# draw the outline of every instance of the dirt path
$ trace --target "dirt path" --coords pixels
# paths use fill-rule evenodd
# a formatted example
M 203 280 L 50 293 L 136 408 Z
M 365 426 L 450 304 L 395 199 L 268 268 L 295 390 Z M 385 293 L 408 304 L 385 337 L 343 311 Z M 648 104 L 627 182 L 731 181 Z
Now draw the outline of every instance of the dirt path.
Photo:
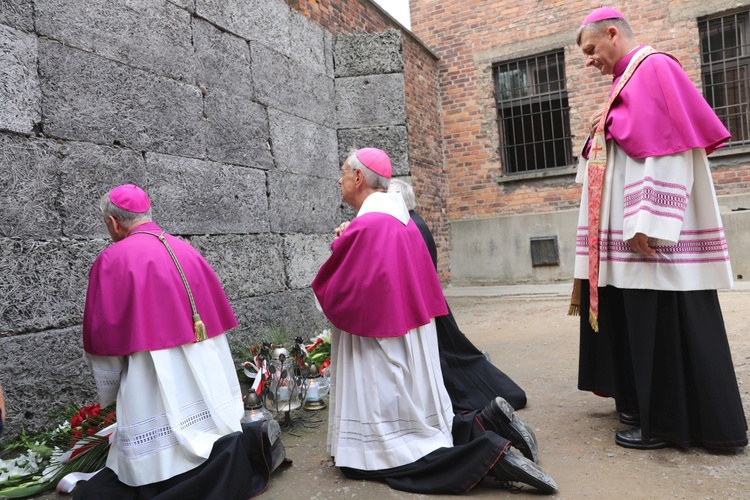
M 560 499 L 652 499 L 656 498 L 697 499 L 750 499 L 750 454 L 718 455 L 699 448 L 687 450 L 667 449 L 652 451 L 629 450 L 614 445 L 614 432 L 625 427 L 617 421 L 613 401 L 576 390 L 578 349 L 577 318 L 566 317 L 567 297 L 519 298 L 510 297 L 490 298 L 457 297 L 448 299 L 459 325 L 478 347 L 487 351 L 493 361 L 527 391 L 530 404 L 517 415 L 533 426 L 540 445 L 540 465 L 558 482 Z M 394 491 L 382 485 L 348 480 L 328 466 L 322 428 L 301 439 L 285 437 L 289 456 L 295 460 L 295 465 L 277 476 L 268 492 L 270 498 L 283 498 L 291 495 L 312 499 L 362 498 L 431 499 L 452 497 L 416 495 Z M 750 415 L 750 292 L 727 292 L 720 295 L 746 413 Z M 511 497 L 511 493 L 486 483 L 468 495 L 472 498 Z M 535 495 L 531 489 L 524 488 L 524 495 Z
M 451 305 L 464 332 L 491 354 L 494 362 L 526 389 L 529 397 L 529 406 L 518 412 L 518 416 L 533 425 L 540 445 L 540 465 L 555 478 L 560 488 L 559 498 L 750 498 L 750 457 L 747 452 L 736 455 L 718 455 L 702 449 L 641 451 L 621 448 L 613 443 L 615 431 L 626 427 L 617 421 L 613 401 L 576 390 L 578 350 L 577 324 L 575 319 L 561 315 L 568 303 L 565 297 L 552 299 L 511 300 L 507 299 L 452 299 Z M 720 295 L 746 414 L 750 412 L 750 293 L 728 292 Z
M 567 297 L 553 296 L 524 298 L 514 297 L 480 298 L 456 297 L 448 299 L 459 325 L 478 347 L 487 351 L 495 363 L 527 391 L 530 404 L 517 415 L 533 426 L 540 445 L 540 464 L 557 482 L 560 490 L 555 498 L 564 499 L 728 499 L 750 499 L 750 452 L 730 455 L 718 455 L 702 449 L 641 451 L 625 449 L 614 445 L 614 432 L 625 427 L 617 421 L 613 401 L 576 390 L 578 348 L 577 319 L 565 316 Z M 392 490 L 380 484 L 348 480 L 329 464 L 325 446 L 326 421 L 316 428 L 299 430 L 300 437 L 283 434 L 288 457 L 295 461 L 291 468 L 274 473 L 269 489 L 261 498 L 342 499 L 443 499 L 456 497 L 409 494 Z M 750 292 L 727 292 L 720 295 L 746 414 L 750 413 Z M 518 497 L 487 482 L 469 494 L 468 498 Z M 524 488 L 522 496 L 536 496 L 534 489 Z M 325 411 L 309 417 L 326 419 Z M 64 498 L 51 493 L 45 499 Z

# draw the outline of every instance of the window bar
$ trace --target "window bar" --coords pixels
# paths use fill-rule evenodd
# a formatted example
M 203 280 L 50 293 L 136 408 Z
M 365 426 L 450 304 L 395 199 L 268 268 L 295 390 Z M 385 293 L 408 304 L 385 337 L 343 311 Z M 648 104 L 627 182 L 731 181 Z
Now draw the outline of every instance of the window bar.
M 540 100 L 539 107 L 540 105 L 539 115 L 541 119 L 540 122 L 540 133 L 538 138 L 542 145 L 542 150 L 543 168 L 547 168 L 547 145 L 545 140 L 544 127 L 544 121 L 546 117 Z M 548 55 L 544 55 L 544 60 L 547 80 L 546 81 L 546 87 L 548 93 L 551 89 L 551 79 Z M 538 159 L 534 169 L 539 170 Z M 541 85 L 540 83 L 539 95 L 541 96 Z
M 726 18 L 722 17 L 720 20 L 721 45 L 723 50 L 721 54 L 722 64 L 722 71 L 725 93 L 725 100 L 727 120 L 727 124 L 730 134 L 734 135 L 732 123 L 732 112 L 730 90 L 730 85 L 728 80 L 727 65 L 729 52 L 727 47 L 726 34 L 726 28 L 724 24 Z
M 521 136 L 520 141 L 516 140 L 516 145 L 521 145 L 521 152 L 523 155 L 523 170 L 524 172 L 528 171 L 528 162 L 526 132 L 526 128 L 523 123 L 524 117 L 523 106 L 520 100 L 518 102 L 520 127 L 521 131 Z M 525 61 L 524 68 L 524 74 L 528 74 L 528 61 Z M 520 60 L 515 63 L 520 75 L 521 72 L 520 67 Z M 528 87 L 528 82 L 524 82 L 524 89 Z M 521 171 L 521 169 L 517 168 L 517 172 Z M 518 139 L 517 134 L 516 137 Z
M 554 166 L 567 165 L 567 161 L 564 159 L 558 159 L 558 140 L 565 141 L 565 130 L 563 126 L 559 134 L 555 134 L 555 127 L 559 124 L 553 119 L 555 115 L 562 113 L 563 107 L 563 98 L 560 92 L 560 79 L 561 81 L 560 69 L 562 65 L 558 54 L 555 54 L 555 89 L 558 93 L 558 98 L 559 103 L 558 107 L 559 111 L 554 111 L 550 108 L 551 129 L 552 135 L 551 137 Z M 562 126 L 562 120 L 558 123 Z M 562 139 L 554 139 L 559 136 Z M 565 143 L 562 142 L 563 148 Z

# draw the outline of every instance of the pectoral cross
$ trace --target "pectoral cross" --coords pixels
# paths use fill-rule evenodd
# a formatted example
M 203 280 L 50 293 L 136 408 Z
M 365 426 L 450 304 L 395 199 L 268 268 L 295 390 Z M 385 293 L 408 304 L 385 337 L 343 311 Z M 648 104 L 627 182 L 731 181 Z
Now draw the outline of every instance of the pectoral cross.
M 603 150 L 601 146 L 599 146 L 599 141 L 595 139 L 593 144 L 591 148 L 591 152 L 593 153 L 593 159 L 596 160 L 598 155 L 598 152 Z

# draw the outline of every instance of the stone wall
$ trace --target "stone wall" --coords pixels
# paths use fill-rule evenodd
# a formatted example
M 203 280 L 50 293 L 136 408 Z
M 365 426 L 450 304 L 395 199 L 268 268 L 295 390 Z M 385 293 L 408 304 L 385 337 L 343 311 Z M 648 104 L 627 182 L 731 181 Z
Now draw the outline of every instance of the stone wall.
M 350 35 L 325 27 L 277 0 L 0 0 L 0 191 L 3 201 L 0 225 L 0 379 L 7 393 L 9 437 L 24 427 L 34 430 L 47 423 L 50 413 L 69 402 L 81 404 L 95 400 L 93 379 L 83 364 L 80 327 L 89 266 L 109 241 L 98 208 L 98 198 L 114 186 L 128 181 L 143 186 L 151 196 L 155 220 L 166 230 L 187 239 L 207 257 L 224 285 L 241 325 L 229 335 L 233 345 L 249 345 L 271 330 L 283 328 L 291 335 L 312 336 L 328 324 L 315 308 L 309 284 L 328 253 L 334 227 L 352 214 L 341 206 L 338 180 L 341 157 L 349 146 L 374 145 L 391 150 L 398 175 L 409 174 L 401 31 Z

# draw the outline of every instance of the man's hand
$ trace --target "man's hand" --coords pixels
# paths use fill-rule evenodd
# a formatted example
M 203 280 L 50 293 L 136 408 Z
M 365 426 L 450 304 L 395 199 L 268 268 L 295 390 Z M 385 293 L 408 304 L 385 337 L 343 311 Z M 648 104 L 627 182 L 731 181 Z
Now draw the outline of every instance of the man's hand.
M 597 129 L 600 120 L 603 112 L 603 110 L 599 110 L 591 116 L 589 125 L 590 129 L 590 138 L 593 138 Z
M 346 228 L 350 223 L 349 221 L 341 223 L 334 231 L 334 235 L 335 234 L 334 240 L 339 237 L 340 237 Z
M 629 245 L 634 252 L 645 255 L 654 255 L 656 254 L 655 250 L 650 247 L 648 243 L 648 238 L 645 234 L 641 233 L 637 233 L 632 239 L 628 240 Z

